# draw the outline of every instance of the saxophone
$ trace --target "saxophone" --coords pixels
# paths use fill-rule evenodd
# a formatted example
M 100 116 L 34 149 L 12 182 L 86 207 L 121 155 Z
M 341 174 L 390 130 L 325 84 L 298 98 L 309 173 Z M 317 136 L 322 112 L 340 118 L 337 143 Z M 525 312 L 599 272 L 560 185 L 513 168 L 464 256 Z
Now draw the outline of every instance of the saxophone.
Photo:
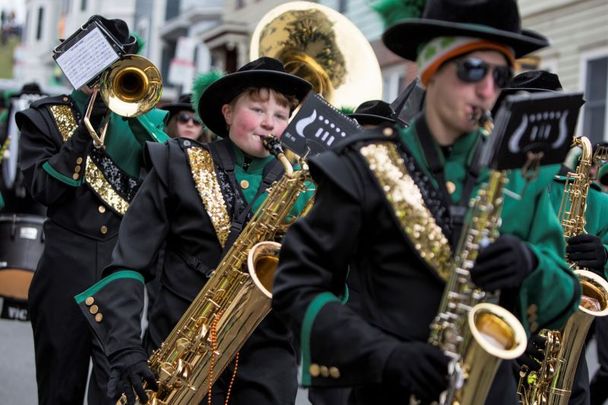
M 449 388 L 441 395 L 440 404 L 474 405 L 484 403 L 501 360 L 516 358 L 522 354 L 526 345 L 526 336 L 524 328 L 514 315 L 498 305 L 488 302 L 494 299 L 494 294 L 488 294 L 475 286 L 470 277 L 470 273 L 478 254 L 479 249 L 491 243 L 497 238 L 500 225 L 503 199 L 502 190 L 507 180 L 505 171 L 491 170 L 488 182 L 481 187 L 476 197 L 471 200 L 470 206 L 440 306 L 439 311 L 431 325 L 429 342 L 443 350 L 446 355 L 452 359 L 449 366 Z
M 576 311 L 568 320 L 562 330 L 542 330 L 541 335 L 547 338 L 544 353 L 544 359 L 538 372 L 529 372 L 524 366 L 520 372 L 520 381 L 518 385 L 518 396 L 521 403 L 526 405 L 545 404 L 568 404 L 575 374 L 588 330 L 595 317 L 608 315 L 608 283 L 600 276 L 569 261 L 571 268 L 578 277 L 582 290 L 581 303 Z M 568 173 L 563 196 L 558 213 L 564 232 L 564 237 L 568 238 L 584 233 L 587 196 L 592 179 L 590 173 L 594 159 L 602 160 L 605 151 L 600 149 L 594 158 L 589 138 L 578 137 L 573 139 L 573 145 L 581 148 L 582 152 L 580 160 L 574 173 Z
M 285 175 L 271 186 L 267 197 L 230 248 L 209 279 L 163 343 L 149 358 L 148 363 L 157 378 L 159 388 L 156 392 L 148 391 L 149 404 L 162 405 L 195 404 L 202 400 L 221 373 L 233 359 L 238 358 L 238 351 L 271 309 L 271 291 L 274 275 L 278 261 L 279 243 L 271 241 L 281 229 L 283 220 L 287 216 L 301 192 L 305 190 L 305 181 L 309 179 L 308 167 L 302 162 L 302 169 L 294 172 L 277 139 L 268 136 L 263 143 L 281 162 L 285 168 Z M 247 264 L 248 272 L 243 271 Z

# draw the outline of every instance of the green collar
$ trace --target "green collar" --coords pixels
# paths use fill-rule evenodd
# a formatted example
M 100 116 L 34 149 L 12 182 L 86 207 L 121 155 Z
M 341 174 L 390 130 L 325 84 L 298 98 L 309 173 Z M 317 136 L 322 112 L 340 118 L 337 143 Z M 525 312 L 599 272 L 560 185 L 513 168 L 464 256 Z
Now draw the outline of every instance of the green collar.
M 235 165 L 241 168 L 246 172 L 252 174 L 262 174 L 264 167 L 274 159 L 271 155 L 264 158 L 247 157 L 251 159 L 247 169 L 244 168 L 245 162 L 245 153 L 236 146 L 233 142 L 229 140 L 229 144 L 232 148 L 235 154 Z
M 79 90 L 73 90 L 70 96 L 74 102 L 80 113 L 80 114 L 84 114 L 87 105 L 89 101 L 90 96 Z

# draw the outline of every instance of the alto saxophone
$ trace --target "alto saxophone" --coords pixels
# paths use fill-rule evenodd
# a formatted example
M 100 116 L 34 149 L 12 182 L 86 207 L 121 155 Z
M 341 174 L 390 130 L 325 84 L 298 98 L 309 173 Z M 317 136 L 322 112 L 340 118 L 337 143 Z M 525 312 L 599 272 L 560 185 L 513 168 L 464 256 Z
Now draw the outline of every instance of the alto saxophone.
M 529 373 L 526 366 L 522 367 L 518 389 L 518 396 L 521 403 L 527 405 L 543 404 L 564 405 L 568 404 L 575 374 L 588 330 L 594 318 L 608 315 L 608 283 L 600 276 L 569 261 L 571 268 L 578 277 L 582 290 L 581 303 L 576 311 L 568 320 L 562 330 L 542 330 L 541 335 L 547 338 L 544 354 L 544 358 L 538 371 Z M 590 172 L 594 159 L 602 160 L 606 151 L 599 149 L 594 158 L 589 138 L 578 137 L 573 139 L 573 145 L 581 148 L 582 152 L 580 160 L 574 173 L 568 173 L 563 195 L 558 214 L 564 231 L 564 237 L 568 238 L 585 233 L 585 215 L 588 191 L 592 180 Z
M 526 348 L 526 336 L 524 328 L 514 315 L 505 309 L 488 301 L 495 299 L 495 294 L 489 294 L 477 288 L 471 280 L 470 273 L 478 254 L 479 249 L 492 243 L 498 236 L 503 202 L 502 190 L 507 179 L 504 171 L 491 170 L 488 182 L 481 187 L 476 197 L 471 200 L 465 224 L 438 312 L 431 326 L 429 342 L 443 350 L 451 360 L 449 367 L 449 386 L 440 399 L 441 404 L 471 405 L 484 403 L 501 360 L 519 357 Z
M 161 405 L 196 404 L 202 400 L 221 373 L 236 356 L 238 351 L 271 309 L 271 291 L 274 275 L 278 261 L 279 243 L 271 241 L 282 228 L 282 222 L 291 210 L 309 178 L 308 167 L 302 161 L 302 169 L 294 172 L 291 165 L 284 155 L 278 140 L 268 136 L 264 141 L 265 146 L 279 159 L 285 168 L 285 174 L 270 187 L 268 196 L 245 227 L 212 274 L 207 282 L 163 343 L 149 358 L 148 363 L 157 378 L 159 388 L 156 392 L 148 391 L 149 404 Z

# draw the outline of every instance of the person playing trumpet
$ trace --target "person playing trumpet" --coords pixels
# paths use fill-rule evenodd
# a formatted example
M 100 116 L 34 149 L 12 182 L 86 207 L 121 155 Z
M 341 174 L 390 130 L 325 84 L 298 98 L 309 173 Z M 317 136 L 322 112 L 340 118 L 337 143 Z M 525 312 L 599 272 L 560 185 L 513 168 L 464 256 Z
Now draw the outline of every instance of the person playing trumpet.
M 109 263 L 122 218 L 142 181 L 144 172 L 142 159 L 143 143 L 147 141 L 162 141 L 169 138 L 162 132 L 164 113 L 154 109 L 145 115 L 149 125 L 149 131 L 138 125 L 133 127 L 119 115 L 110 113 L 100 98 L 96 101 L 90 119 L 97 132 L 103 117 L 109 114 L 109 122 L 104 147 L 94 147 L 91 135 L 82 121 L 92 89 L 85 86 L 67 95 L 44 98 L 33 103 L 30 108 L 17 114 L 16 120 L 21 132 L 20 155 L 21 160 L 20 169 L 33 199 L 47 207 L 48 220 L 44 224 L 45 246 L 29 291 L 29 303 L 34 339 L 39 404 L 75 404 L 83 402 L 91 356 L 94 363 L 87 398 L 89 404 L 108 404 L 107 383 L 109 376 L 109 365 L 98 342 L 93 336 L 72 297 L 98 280 L 104 267 Z M 137 53 L 138 45 L 124 21 L 96 16 L 103 25 L 126 49 L 128 53 Z

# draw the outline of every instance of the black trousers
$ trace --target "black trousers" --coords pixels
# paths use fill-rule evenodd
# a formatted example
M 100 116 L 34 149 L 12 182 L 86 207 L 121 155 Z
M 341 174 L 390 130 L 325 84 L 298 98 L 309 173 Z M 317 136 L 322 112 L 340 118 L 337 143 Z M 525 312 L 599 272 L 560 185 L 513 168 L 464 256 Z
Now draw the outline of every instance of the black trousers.
M 251 405 L 255 404 L 274 405 L 294 405 L 297 392 L 297 358 L 287 330 L 280 320 L 271 313 L 266 317 L 247 341 L 240 351 L 237 372 L 231 392 L 229 403 L 233 405 Z M 218 405 L 224 404 L 228 387 L 234 371 L 234 363 L 232 363 L 213 386 L 212 397 L 212 405 Z M 207 405 L 207 397 L 200 404 Z
M 87 380 L 90 359 L 93 358 L 93 367 L 88 394 L 88 405 L 115 403 L 106 396 L 106 387 L 109 374 L 109 364 L 99 344 L 91 332 L 73 297 L 86 289 L 99 280 L 102 270 L 109 262 L 116 238 L 101 242 L 75 234 L 47 220 L 44 227 L 46 239 L 43 253 L 31 283 L 29 293 L 29 308 L 34 337 L 37 385 L 40 405 L 72 404 L 79 405 L 83 403 Z
M 608 398 L 608 317 L 596 318 L 594 322 L 595 328 L 595 335 L 596 339 L 599 368 L 594 375 L 590 385 L 590 403 L 593 405 L 602 405 Z

